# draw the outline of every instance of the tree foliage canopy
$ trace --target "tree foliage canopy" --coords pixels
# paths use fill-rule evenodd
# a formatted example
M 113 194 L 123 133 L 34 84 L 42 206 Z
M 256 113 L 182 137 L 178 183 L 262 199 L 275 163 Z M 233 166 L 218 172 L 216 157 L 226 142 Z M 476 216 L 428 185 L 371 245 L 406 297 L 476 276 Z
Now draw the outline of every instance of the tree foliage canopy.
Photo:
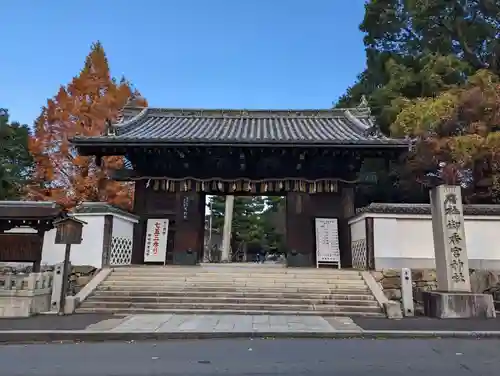
M 365 6 L 365 15 L 359 29 L 365 33 L 364 41 L 366 48 L 367 68 L 358 78 L 358 82 L 341 97 L 338 104 L 342 106 L 349 106 L 358 102 L 363 94 L 367 96 L 383 130 L 387 131 L 399 112 L 398 97 L 412 98 L 432 96 L 457 84 L 465 83 L 467 77 L 482 69 L 487 69 L 496 74 L 500 73 L 500 2 L 493 0 L 369 0 Z
M 16 122 L 10 122 L 7 109 L 0 109 L 0 200 L 17 200 L 23 197 L 24 189 L 29 180 L 33 161 L 28 149 L 28 141 L 30 134 L 29 128 Z
M 108 174 L 110 169 L 120 168 L 125 161 L 120 157 L 105 157 L 101 167 L 97 166 L 93 157 L 79 156 L 68 140 L 77 135 L 90 136 L 98 136 L 104 133 L 107 120 L 116 121 L 120 111 L 131 97 L 140 98 L 138 92 L 134 91 L 126 79 L 117 80 L 111 77 L 107 59 L 102 45 L 98 42 L 93 45 L 82 70 L 67 86 L 61 87 L 56 95 L 47 102 L 35 124 L 34 134 L 30 143 L 30 149 L 35 161 L 34 183 L 30 187 L 29 195 L 34 200 L 54 200 L 68 208 L 84 201 L 103 201 L 127 208 L 130 207 L 133 197 L 131 185 L 110 180 Z
M 424 181 L 429 178 L 429 172 L 438 171 L 441 179 L 450 184 L 461 184 L 465 189 L 467 199 L 471 202 L 500 202 L 500 86 L 498 77 L 486 70 L 481 70 L 469 79 L 467 83 L 447 91 L 434 98 L 419 98 L 415 100 L 408 100 L 391 128 L 394 134 L 410 136 L 417 139 L 415 150 L 411 153 L 409 166 L 417 178 Z
M 422 182 L 428 181 L 430 177 L 439 177 L 449 181 L 460 182 L 468 187 L 466 194 L 472 202 L 480 198 L 475 190 L 481 190 L 481 200 L 493 201 L 495 167 L 492 143 L 497 131 L 493 114 L 494 110 L 496 78 L 500 72 L 500 2 L 492 0 L 369 0 L 365 6 L 365 16 L 359 28 L 365 33 L 364 43 L 366 48 L 367 68 L 359 76 L 357 81 L 338 102 L 338 106 L 351 106 L 358 103 L 363 94 L 368 98 L 373 113 L 384 133 L 416 139 L 415 149 L 402 164 L 397 166 L 387 174 L 383 171 L 377 171 L 387 185 L 381 191 L 388 199 L 388 191 L 394 197 L 418 200 L 422 198 L 422 189 L 414 183 L 415 178 Z M 494 106 L 486 111 L 485 106 Z M 485 162 L 488 166 L 478 167 Z M 479 154 L 478 143 L 482 146 Z

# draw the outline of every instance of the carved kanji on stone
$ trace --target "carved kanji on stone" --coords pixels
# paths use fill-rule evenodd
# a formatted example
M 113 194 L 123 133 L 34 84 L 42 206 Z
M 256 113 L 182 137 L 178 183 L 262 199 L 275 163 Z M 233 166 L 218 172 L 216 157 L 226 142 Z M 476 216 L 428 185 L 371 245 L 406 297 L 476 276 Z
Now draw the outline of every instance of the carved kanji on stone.
M 457 245 L 461 243 L 462 239 L 458 233 L 453 233 L 449 236 L 449 240 L 450 244 L 455 245 Z
M 460 228 L 461 224 L 461 222 L 453 219 L 449 220 L 448 220 L 447 224 L 447 228 L 449 229 L 458 230 Z

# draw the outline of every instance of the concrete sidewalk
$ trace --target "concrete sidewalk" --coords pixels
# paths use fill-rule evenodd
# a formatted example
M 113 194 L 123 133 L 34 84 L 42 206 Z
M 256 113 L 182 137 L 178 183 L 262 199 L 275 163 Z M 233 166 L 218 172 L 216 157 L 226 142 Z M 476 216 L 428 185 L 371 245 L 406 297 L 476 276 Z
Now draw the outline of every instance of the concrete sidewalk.
M 346 317 L 334 317 L 326 319 L 321 317 L 313 316 L 265 315 L 212 315 L 166 314 L 141 314 L 139 315 L 131 315 L 124 318 L 118 318 L 107 320 L 88 326 L 87 330 L 99 331 L 104 330 L 121 333 L 126 332 L 207 332 L 215 333 L 242 332 L 246 333 L 253 332 L 257 333 L 280 332 L 290 333 L 303 332 L 333 332 L 345 330 L 356 331 L 361 331 L 360 327 L 353 323 L 353 319 Z
M 192 315 L 170 314 L 145 314 L 124 316 L 102 315 L 88 315 L 66 316 L 41 316 L 25 319 L 26 328 L 22 328 L 23 319 L 0 319 L 0 343 L 71 341 L 125 341 L 187 339 L 264 337 L 283 338 L 433 338 L 455 337 L 474 338 L 480 337 L 489 338 L 500 338 L 500 320 L 438 320 L 423 318 L 396 320 L 337 317 L 262 315 Z M 12 328 L 8 328 L 10 324 L 15 324 Z M 35 323 L 41 324 L 38 328 Z

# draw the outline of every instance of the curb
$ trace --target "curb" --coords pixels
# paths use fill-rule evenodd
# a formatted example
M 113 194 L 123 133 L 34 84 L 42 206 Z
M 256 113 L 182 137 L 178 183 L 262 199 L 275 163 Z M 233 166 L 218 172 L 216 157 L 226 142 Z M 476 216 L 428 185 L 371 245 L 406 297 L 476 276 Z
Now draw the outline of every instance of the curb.
M 237 339 L 260 338 L 285 339 L 404 339 L 459 338 L 481 338 L 500 339 L 500 331 L 392 331 L 376 330 L 354 331 L 318 332 L 122 332 L 75 330 L 73 331 L 0 331 L 0 343 L 70 342 L 98 342 L 111 341 L 186 340 L 217 339 Z

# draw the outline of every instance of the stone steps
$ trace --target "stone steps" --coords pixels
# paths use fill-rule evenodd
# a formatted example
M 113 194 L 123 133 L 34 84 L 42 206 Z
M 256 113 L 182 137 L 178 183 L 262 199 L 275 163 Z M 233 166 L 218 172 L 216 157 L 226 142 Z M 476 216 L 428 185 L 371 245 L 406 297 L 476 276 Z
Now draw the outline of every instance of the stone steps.
M 353 316 L 360 316 L 360 314 L 357 310 L 337 312 L 333 311 L 295 311 L 289 310 L 285 311 L 247 310 L 238 309 L 234 310 L 212 309 L 193 309 L 183 310 L 178 308 L 171 310 L 164 309 L 136 308 L 126 308 L 124 309 L 108 308 L 99 307 L 98 309 L 88 308 L 79 308 L 76 313 L 108 313 L 125 315 L 134 314 L 189 314 L 208 315 L 213 314 L 230 315 L 283 315 L 306 316 L 320 316 L 324 317 L 333 316 L 337 317 L 342 316 L 352 317 Z M 381 311 L 379 312 L 363 312 L 361 315 L 365 317 L 386 317 Z
M 372 311 L 379 312 L 378 304 L 374 305 L 355 305 L 353 302 L 352 305 L 338 305 L 333 302 L 330 304 L 284 304 L 275 300 L 266 302 L 244 303 L 237 302 L 233 303 L 199 302 L 136 302 L 128 300 L 126 301 L 112 301 L 106 300 L 105 305 L 109 308 L 121 308 L 134 307 L 138 308 L 177 309 L 219 309 L 234 310 L 238 309 L 249 310 L 261 310 L 278 311 L 285 310 L 300 311 L 304 310 L 339 311 L 352 311 L 354 307 L 358 311 Z M 98 307 L 104 303 L 102 301 L 86 300 L 84 303 L 86 308 Z
M 276 303 L 277 298 L 268 297 L 264 298 L 254 297 L 236 297 L 232 296 L 224 297 L 202 297 L 184 296 L 172 297 L 150 296 L 146 296 L 128 295 L 126 301 L 133 303 L 156 303 L 161 304 L 178 303 L 183 304 L 187 303 L 206 304 L 239 304 L 243 305 L 250 304 L 269 304 Z M 367 299 L 354 300 L 356 299 L 340 299 L 336 298 L 316 299 L 308 297 L 297 298 L 279 298 L 279 303 L 283 305 L 327 305 L 331 304 L 340 305 L 358 305 L 363 306 L 378 307 L 378 301 Z M 104 297 L 107 302 L 123 302 L 123 296 L 109 295 L 108 296 L 96 295 L 86 300 L 85 303 L 92 302 L 101 302 Z
M 288 287 L 284 288 L 274 287 L 241 287 L 227 286 L 223 287 L 189 286 L 169 286 L 169 285 L 153 287 L 149 286 L 139 286 L 132 284 L 118 286 L 108 285 L 100 285 L 96 291 L 140 291 L 148 293 L 159 293 L 176 291 L 184 295 L 189 295 L 193 293 L 212 294 L 217 294 L 224 293 L 228 294 L 241 293 L 245 294 L 260 293 L 272 294 L 278 297 L 283 294 L 288 294 L 292 293 L 304 295 L 305 294 L 333 294 L 337 293 L 342 294 L 372 294 L 366 286 L 362 286 L 353 288 L 325 288 L 321 287 L 313 288 L 292 288 Z
M 188 287 L 193 288 L 217 289 L 229 287 L 236 289 L 254 288 L 259 289 L 297 289 L 315 291 L 317 287 L 323 291 L 335 289 L 365 289 L 366 287 L 363 280 L 355 284 L 348 283 L 326 284 L 275 283 L 268 283 L 251 281 L 247 282 L 228 283 L 224 282 L 183 282 L 185 283 L 162 281 L 153 281 L 105 281 L 102 286 L 104 287 L 119 288 L 123 289 L 129 286 L 147 287 L 152 286 L 159 288 L 163 287 L 176 288 L 180 289 Z
M 253 265 L 246 267 L 218 266 L 184 267 L 142 267 L 120 268 L 114 270 L 106 280 L 101 283 L 91 296 L 80 305 L 77 312 L 153 313 L 157 312 L 176 313 L 210 313 L 299 314 L 341 315 L 378 317 L 383 315 L 381 308 L 358 271 L 350 271 L 306 269 L 290 269 L 275 267 L 261 267 Z
M 96 297 L 106 298 L 111 297 L 116 297 L 122 299 L 132 297 L 149 297 L 182 298 L 197 299 L 207 297 L 207 293 L 202 291 L 194 290 L 188 291 L 164 290 L 144 291 L 138 288 L 137 290 L 96 290 L 91 298 Z M 265 299 L 300 299 L 304 297 L 304 293 L 294 292 L 287 292 L 283 293 L 260 291 L 255 292 L 249 291 L 210 291 L 210 297 L 217 298 L 242 298 Z M 309 293 L 305 296 L 309 299 L 324 300 L 328 299 L 335 300 L 368 300 L 375 301 L 374 297 L 367 291 L 362 291 L 338 290 L 333 293 L 326 293 L 322 294 L 314 293 Z
M 182 310 L 198 309 L 221 310 L 269 311 L 293 311 L 298 312 L 316 310 L 326 312 L 342 312 L 346 311 L 367 312 L 380 312 L 378 305 L 374 306 L 347 305 L 321 304 L 316 305 L 304 304 L 280 304 L 264 303 L 247 303 L 243 304 L 237 303 L 201 303 L 191 302 L 185 303 L 143 302 L 121 301 L 106 301 L 106 302 L 86 300 L 82 306 L 84 308 L 113 308 L 111 309 L 135 308 L 171 310 L 177 309 Z
M 128 267 L 118 267 L 114 268 L 114 273 L 122 275 L 127 274 L 160 274 L 162 273 L 184 275 L 217 274 L 215 275 L 248 274 L 285 275 L 311 275 L 315 276 L 332 275 L 359 275 L 358 271 L 352 270 L 343 270 L 328 268 L 295 268 L 277 267 L 267 268 L 261 264 L 259 265 L 241 266 L 237 267 L 220 265 L 186 266 L 150 266 Z
M 189 270 L 171 270 L 167 268 L 158 268 L 158 270 L 149 271 L 145 269 L 129 270 L 124 270 L 116 269 L 113 273 L 120 276 L 125 275 L 166 275 L 191 277 L 196 276 L 203 276 L 207 277 L 212 276 L 232 276 L 237 277 L 241 276 L 246 277 L 251 276 L 256 274 L 271 277 L 279 277 L 284 276 L 302 278 L 312 277 L 316 278 L 329 276 L 346 278 L 353 277 L 357 278 L 360 274 L 355 271 L 341 271 L 333 269 L 325 272 L 315 268 L 313 272 L 309 271 L 306 272 L 290 271 L 285 270 L 276 272 L 253 270 L 249 268 L 240 268 L 240 270 L 228 270 L 222 268 L 219 270 L 199 270 L 195 271 Z
M 257 279 L 265 281 L 286 282 L 294 282 L 298 283 L 302 282 L 311 283 L 327 282 L 334 283 L 340 281 L 350 281 L 354 282 L 364 280 L 359 276 L 351 276 L 344 278 L 341 276 L 305 276 L 303 277 L 298 275 L 288 276 L 272 276 L 257 274 L 246 275 L 222 276 L 217 277 L 212 275 L 208 276 L 201 275 L 197 276 L 186 276 L 165 274 L 151 275 L 116 275 L 113 273 L 110 277 L 111 279 L 120 280 L 124 279 L 145 280 L 145 281 L 153 279 L 157 280 L 186 282 L 187 281 L 210 281 L 214 282 L 219 281 L 230 282 L 234 282 Z
M 288 286 L 284 287 L 278 286 L 254 285 L 245 286 L 225 285 L 209 286 L 201 284 L 197 285 L 161 284 L 156 284 L 156 286 L 130 283 L 124 283 L 122 284 L 103 284 L 98 287 L 98 291 L 143 291 L 147 292 L 176 291 L 180 291 L 186 294 L 197 291 L 209 294 L 213 292 L 217 293 L 222 292 L 237 292 L 250 293 L 259 292 L 272 293 L 278 295 L 284 293 L 318 294 L 347 293 L 363 293 L 372 294 L 366 286 L 361 286 L 331 285 L 327 287 L 321 286 L 311 286 L 307 287 Z

